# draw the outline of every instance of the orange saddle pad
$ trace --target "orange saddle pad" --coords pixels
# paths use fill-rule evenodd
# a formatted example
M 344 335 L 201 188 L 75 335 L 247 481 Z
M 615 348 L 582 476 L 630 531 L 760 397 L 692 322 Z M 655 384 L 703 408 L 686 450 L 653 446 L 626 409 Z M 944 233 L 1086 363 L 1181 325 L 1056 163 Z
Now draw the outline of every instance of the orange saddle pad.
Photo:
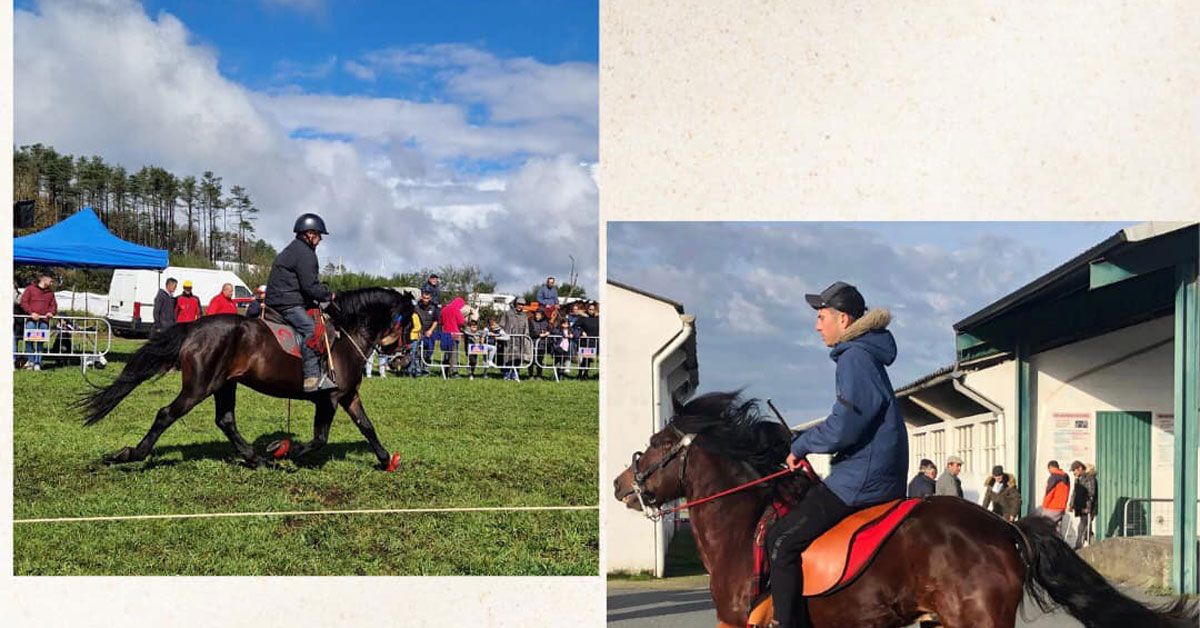
M 920 499 L 907 499 L 892 501 L 855 512 L 821 536 L 806 549 L 802 556 L 804 596 L 822 595 L 847 584 L 857 576 L 894 530 L 907 516 Z
M 912 498 L 891 501 L 853 513 L 814 541 L 802 554 L 804 596 L 811 597 L 830 594 L 853 582 L 862 572 L 892 533 L 922 499 Z M 755 603 L 748 622 L 748 626 L 766 626 L 773 618 L 773 600 L 769 595 Z

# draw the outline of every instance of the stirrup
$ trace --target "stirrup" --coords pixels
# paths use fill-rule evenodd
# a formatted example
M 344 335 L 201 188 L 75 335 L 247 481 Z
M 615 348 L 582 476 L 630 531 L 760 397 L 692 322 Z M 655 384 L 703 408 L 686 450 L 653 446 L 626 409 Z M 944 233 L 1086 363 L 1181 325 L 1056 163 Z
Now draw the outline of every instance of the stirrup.
M 337 384 L 329 374 L 323 374 L 317 383 L 316 391 L 321 391 L 339 388 Z

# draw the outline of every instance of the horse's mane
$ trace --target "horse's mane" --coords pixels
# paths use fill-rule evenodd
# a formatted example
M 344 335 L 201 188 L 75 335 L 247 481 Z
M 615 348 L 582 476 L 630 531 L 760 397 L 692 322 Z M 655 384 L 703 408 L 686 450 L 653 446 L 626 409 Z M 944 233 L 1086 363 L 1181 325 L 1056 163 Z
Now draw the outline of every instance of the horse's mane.
M 763 417 L 758 399 L 741 399 L 741 390 L 729 392 L 712 392 L 696 397 L 677 410 L 672 423 L 680 432 L 697 434 L 696 444 L 709 451 L 747 462 L 761 473 L 776 472 L 790 450 L 790 433 L 779 422 Z
M 338 293 L 334 301 L 335 306 L 328 311 L 338 325 L 350 332 L 364 330 L 370 335 L 379 335 L 391 328 L 394 317 L 398 314 L 412 313 L 412 295 L 387 288 L 375 287 L 367 287 Z

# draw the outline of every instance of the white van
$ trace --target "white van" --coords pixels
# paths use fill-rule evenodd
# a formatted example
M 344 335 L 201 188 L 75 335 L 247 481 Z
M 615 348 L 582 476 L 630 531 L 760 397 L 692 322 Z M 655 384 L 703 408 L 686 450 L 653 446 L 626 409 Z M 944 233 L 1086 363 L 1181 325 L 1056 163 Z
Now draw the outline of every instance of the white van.
M 252 292 L 240 278 L 231 271 L 180 267 L 168 267 L 162 271 L 118 269 L 114 270 L 109 292 L 109 309 L 106 318 L 114 331 L 135 334 L 148 333 L 153 323 L 153 304 L 159 288 L 163 287 L 168 278 L 175 278 L 179 283 L 174 296 L 181 294 L 183 281 L 191 280 L 193 284 L 193 293 L 200 300 L 201 306 L 206 308 L 211 299 L 219 294 L 223 284 L 230 283 L 234 288 L 233 299 L 240 309 L 254 298 Z

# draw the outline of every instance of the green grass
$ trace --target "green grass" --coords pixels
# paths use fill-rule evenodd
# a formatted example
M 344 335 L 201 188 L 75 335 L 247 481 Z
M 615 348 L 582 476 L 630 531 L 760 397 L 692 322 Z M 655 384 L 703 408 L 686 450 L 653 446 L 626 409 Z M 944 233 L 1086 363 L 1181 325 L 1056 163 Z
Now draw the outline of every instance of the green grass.
M 179 387 L 178 373 L 142 385 L 101 423 L 86 429 L 68 403 L 89 388 L 75 367 L 14 374 L 14 519 L 175 513 L 504 506 L 594 505 L 597 499 L 598 389 L 596 381 L 526 381 L 377 378 L 364 381 L 362 399 L 385 447 L 402 454 L 401 469 L 392 475 L 374 470 L 375 457 L 343 411 L 335 419 L 327 447 L 297 464 L 289 461 L 276 468 L 246 469 L 213 421 L 213 402 L 208 399 L 167 431 L 146 462 L 107 467 L 100 457 L 142 438 L 158 408 L 172 400 Z M 305 575 L 372 574 L 417 575 L 593 575 L 598 573 L 598 514 L 590 511 L 362 515 L 14 524 L 14 572 L 19 575 L 139 574 Z M 239 388 L 238 430 L 260 450 L 286 434 L 287 402 Z M 108 383 L 139 342 L 116 340 L 108 370 L 88 373 L 96 383 Z M 292 431 L 299 440 L 311 439 L 312 404 L 292 402 Z

